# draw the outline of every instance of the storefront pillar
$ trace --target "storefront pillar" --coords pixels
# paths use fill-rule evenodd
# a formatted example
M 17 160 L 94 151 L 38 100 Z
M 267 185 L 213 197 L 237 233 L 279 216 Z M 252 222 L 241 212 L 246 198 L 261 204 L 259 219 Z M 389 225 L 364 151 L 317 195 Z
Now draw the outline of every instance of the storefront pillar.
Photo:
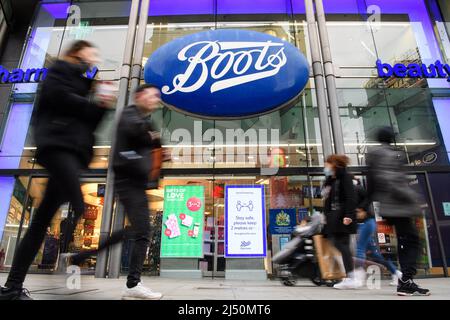
M 127 101 L 127 96 L 130 74 L 130 68 L 135 40 L 137 19 L 139 7 L 139 0 L 132 0 L 128 28 L 127 39 L 125 47 L 124 57 L 121 69 L 121 75 L 119 87 L 119 94 L 116 107 L 111 144 L 110 155 L 114 154 L 114 148 L 116 137 L 116 129 L 123 109 Z M 112 216 L 114 200 L 114 175 L 112 167 L 112 161 L 109 161 L 108 166 L 104 205 L 102 216 L 102 220 L 99 243 L 102 244 L 109 237 L 112 226 Z M 96 266 L 95 277 L 101 278 L 105 278 L 107 273 L 108 250 L 104 250 L 98 253 Z M 111 263 L 115 263 L 113 260 Z
M 308 29 L 308 33 L 310 41 L 310 46 L 312 61 L 312 68 L 316 90 L 316 94 L 321 138 L 324 157 L 326 157 L 334 153 L 332 143 L 330 126 L 329 125 L 328 113 L 326 97 L 326 91 L 324 82 L 323 69 L 320 54 L 320 50 L 316 28 L 316 22 L 314 13 L 313 0 L 305 0 L 305 4 Z
M 345 154 L 345 150 L 342 127 L 339 110 L 337 95 L 336 82 L 330 44 L 327 29 L 324 9 L 322 0 L 315 0 L 316 7 L 317 21 L 321 46 L 327 91 L 332 127 L 335 152 L 339 154 Z
M 129 104 L 133 103 L 133 98 L 134 90 L 139 86 L 140 77 L 142 66 L 141 64 L 145 39 L 146 27 L 148 19 L 149 0 L 142 0 L 141 3 L 138 27 L 138 30 L 136 34 L 136 46 L 133 53 L 130 85 Z M 111 249 L 110 260 L 110 264 L 108 276 L 111 278 L 119 278 L 120 274 L 120 268 L 122 256 L 122 243 L 114 245 Z M 124 209 L 122 205 L 117 206 L 121 209 L 116 210 L 116 213 L 113 226 L 113 232 L 121 229 L 124 227 L 125 215 Z

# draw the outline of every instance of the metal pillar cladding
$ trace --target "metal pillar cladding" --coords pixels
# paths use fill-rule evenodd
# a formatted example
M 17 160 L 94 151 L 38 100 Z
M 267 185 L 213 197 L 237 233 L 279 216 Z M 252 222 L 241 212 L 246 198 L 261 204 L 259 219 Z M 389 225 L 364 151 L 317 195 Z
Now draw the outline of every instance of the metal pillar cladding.
M 336 153 L 341 154 L 345 154 L 345 150 L 342 127 L 340 117 L 337 97 L 337 93 L 334 69 L 327 28 L 323 4 L 323 0 L 314 0 L 316 5 L 317 22 L 318 26 L 324 67 L 328 98 L 329 103 L 333 137 Z
M 112 216 L 114 200 L 114 175 L 112 167 L 112 160 L 116 138 L 117 125 L 127 100 L 127 94 L 130 75 L 130 68 L 135 39 L 137 19 L 139 7 L 139 0 L 132 0 L 126 42 L 124 51 L 123 62 L 121 68 L 119 88 L 119 94 L 116 106 L 114 121 L 111 140 L 111 147 L 109 155 L 105 195 L 100 234 L 100 239 L 99 243 L 103 243 L 109 237 L 112 224 Z M 105 278 L 107 271 L 108 249 L 106 249 L 98 253 L 96 266 L 95 277 L 100 278 Z
M 146 28 L 148 20 L 149 0 L 143 0 L 141 1 L 138 27 L 132 61 L 131 75 L 129 95 L 129 104 L 133 102 L 134 91 L 139 85 L 141 77 L 142 63 L 142 59 L 145 41 Z M 118 243 L 111 248 L 110 253 L 108 278 L 120 278 L 120 270 L 122 254 L 122 243 Z M 118 231 L 124 227 L 125 217 L 125 212 L 122 205 L 118 204 L 117 206 L 113 224 L 112 231 Z
M 131 72 L 131 79 L 130 90 L 129 101 L 133 101 L 133 95 L 141 80 L 142 67 L 142 61 L 144 49 L 145 41 L 146 30 L 148 21 L 148 14 L 149 10 L 150 0 L 142 0 L 141 5 L 140 14 L 137 33 L 136 40 L 135 50 L 134 50 L 132 67 Z
M 318 107 L 319 119 L 323 153 L 325 158 L 334 153 L 332 144 L 331 133 L 329 123 L 325 88 L 323 71 L 318 40 L 318 36 L 316 30 L 316 24 L 313 5 L 313 0 L 305 0 L 305 4 L 309 38 L 311 51 L 312 63 L 312 68 L 315 84 Z

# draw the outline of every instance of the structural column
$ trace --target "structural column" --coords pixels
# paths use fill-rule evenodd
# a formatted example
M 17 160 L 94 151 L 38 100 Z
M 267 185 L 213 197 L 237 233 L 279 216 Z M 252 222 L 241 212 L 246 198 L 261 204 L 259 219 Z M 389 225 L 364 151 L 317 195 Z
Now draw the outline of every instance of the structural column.
M 115 112 L 115 116 L 114 120 L 108 166 L 105 195 L 100 235 L 100 243 L 102 243 L 109 237 L 112 224 L 112 216 L 114 200 L 114 175 L 112 167 L 112 160 L 116 138 L 117 126 L 124 107 L 127 102 L 127 97 L 132 57 L 135 40 L 136 28 L 139 5 L 139 0 L 132 0 L 128 28 L 127 36 L 120 76 L 119 90 L 119 94 Z M 108 248 L 98 254 L 97 259 L 95 277 L 103 278 L 107 275 Z
M 317 20 L 319 32 L 325 75 L 330 112 L 335 150 L 336 153 L 341 154 L 345 154 L 345 150 L 342 127 L 340 118 L 335 77 L 334 69 L 326 24 L 325 14 L 322 0 L 315 0 L 316 8 Z
M 314 13 L 313 0 L 305 0 L 305 5 L 308 28 L 308 32 L 310 43 L 312 62 L 312 69 L 314 78 L 316 94 L 318 106 L 320 128 L 323 153 L 325 158 L 334 153 L 333 149 L 329 124 L 326 94 L 322 64 L 321 59 L 317 32 L 316 31 L 316 22 Z
M 142 0 L 141 2 L 139 20 L 137 34 L 136 33 L 135 49 L 133 53 L 132 62 L 129 99 L 127 100 L 131 103 L 134 91 L 139 85 L 142 67 L 142 60 L 145 38 L 146 28 L 148 20 L 149 0 Z M 118 278 L 120 275 L 120 271 L 122 252 L 122 243 L 118 243 L 111 248 L 108 277 L 113 278 Z M 113 225 L 113 232 L 121 229 L 124 227 L 125 219 L 125 212 L 122 205 L 118 203 Z

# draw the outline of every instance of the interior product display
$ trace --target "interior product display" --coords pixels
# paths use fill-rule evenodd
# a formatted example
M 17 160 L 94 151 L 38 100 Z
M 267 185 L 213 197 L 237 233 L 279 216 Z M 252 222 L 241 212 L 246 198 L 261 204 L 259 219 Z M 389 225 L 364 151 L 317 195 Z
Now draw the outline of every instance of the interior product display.
M 89 220 L 96 220 L 98 215 L 98 207 L 96 206 L 90 205 L 86 205 L 85 207 L 85 211 L 83 215 L 83 218 Z

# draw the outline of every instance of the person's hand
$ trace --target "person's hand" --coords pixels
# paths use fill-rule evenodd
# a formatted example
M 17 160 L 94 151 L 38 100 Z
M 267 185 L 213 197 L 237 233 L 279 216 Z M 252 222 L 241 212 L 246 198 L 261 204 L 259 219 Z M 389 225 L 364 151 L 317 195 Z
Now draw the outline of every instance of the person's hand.
M 367 216 L 367 212 L 364 210 L 360 208 L 358 208 L 357 211 L 357 218 L 360 220 L 364 220 Z
M 343 224 L 346 225 L 350 225 L 352 223 L 352 219 L 350 218 L 344 218 L 343 220 Z
M 114 108 L 116 101 L 117 100 L 115 96 L 111 95 L 97 95 L 98 102 L 100 107 L 108 109 Z
M 160 140 L 161 138 L 160 133 L 155 131 L 149 131 L 149 133 L 151 137 L 152 140 Z

